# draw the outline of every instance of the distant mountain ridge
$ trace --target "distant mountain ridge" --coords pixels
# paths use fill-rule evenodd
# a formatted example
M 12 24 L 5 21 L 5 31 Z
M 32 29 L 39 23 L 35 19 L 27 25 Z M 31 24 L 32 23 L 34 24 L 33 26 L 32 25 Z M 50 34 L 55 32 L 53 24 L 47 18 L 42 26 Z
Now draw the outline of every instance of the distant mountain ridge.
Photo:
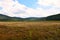
M 46 20 L 60 20 L 60 14 L 57 14 L 53 15 L 46 17 Z
M 53 15 L 46 17 L 33 17 L 25 18 L 15 17 L 11 17 L 6 15 L 0 14 L 0 21 L 39 21 L 43 20 L 41 21 L 52 20 L 60 20 L 60 14 Z
M 21 19 L 23 18 L 15 17 L 11 17 L 6 15 L 0 14 L 0 21 L 17 21 Z

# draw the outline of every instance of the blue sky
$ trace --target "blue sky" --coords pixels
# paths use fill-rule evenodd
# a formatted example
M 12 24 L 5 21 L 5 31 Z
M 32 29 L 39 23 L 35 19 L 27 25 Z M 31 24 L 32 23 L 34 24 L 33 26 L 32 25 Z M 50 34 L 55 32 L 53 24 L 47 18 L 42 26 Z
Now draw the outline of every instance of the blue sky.
M 19 17 L 24 17 L 22 18 L 31 17 L 45 17 L 51 15 L 57 14 L 60 13 L 60 0 L 0 0 L 0 14 L 4 14 L 10 16 L 14 17 L 12 16 Z
M 45 9 L 48 9 L 54 7 L 51 5 L 47 5 L 49 6 L 39 4 L 41 5 L 38 5 L 37 2 L 39 0 L 18 0 L 18 2 L 28 7 L 36 9 L 38 7 Z
M 0 11 L 1 10 L 4 8 L 0 7 Z
M 37 2 L 36 4 L 37 0 L 18 0 L 18 2 L 27 6 L 28 7 L 33 8 L 37 8 L 38 6 Z

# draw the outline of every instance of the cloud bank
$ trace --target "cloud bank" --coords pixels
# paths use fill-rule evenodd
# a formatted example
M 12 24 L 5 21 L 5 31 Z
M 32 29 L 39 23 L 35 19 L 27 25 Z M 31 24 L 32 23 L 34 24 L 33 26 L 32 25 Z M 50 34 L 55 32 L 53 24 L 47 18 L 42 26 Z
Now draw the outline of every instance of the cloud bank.
M 60 13 L 60 0 L 37 0 L 37 2 L 36 2 L 38 5 L 38 7 L 34 9 L 32 8 L 30 8 L 22 4 L 21 4 L 16 0 L 0 0 L 0 14 L 3 14 L 14 17 L 24 17 L 22 18 L 29 17 L 43 17 L 55 14 Z

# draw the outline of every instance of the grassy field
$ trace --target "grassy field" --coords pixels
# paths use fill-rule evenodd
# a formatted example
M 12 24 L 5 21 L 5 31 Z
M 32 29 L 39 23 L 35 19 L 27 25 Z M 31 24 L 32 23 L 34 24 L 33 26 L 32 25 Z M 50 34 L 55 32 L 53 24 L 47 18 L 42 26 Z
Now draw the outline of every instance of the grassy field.
M 60 40 L 60 21 L 42 21 L 40 22 L 0 22 L 0 40 Z

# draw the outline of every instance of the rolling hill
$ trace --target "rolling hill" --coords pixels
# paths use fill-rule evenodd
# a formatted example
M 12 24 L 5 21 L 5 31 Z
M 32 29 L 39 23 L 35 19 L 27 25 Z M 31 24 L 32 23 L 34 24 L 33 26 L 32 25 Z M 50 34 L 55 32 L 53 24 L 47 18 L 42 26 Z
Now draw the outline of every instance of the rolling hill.
M 17 21 L 22 20 L 22 18 L 16 17 L 11 17 L 6 15 L 0 14 L 0 21 Z
M 43 21 L 50 20 L 60 20 L 60 14 L 52 15 L 51 15 L 47 17 L 33 17 L 25 18 L 15 17 L 11 17 L 6 15 L 0 14 L 0 21 L 38 21 L 45 20 Z
M 46 17 L 46 20 L 60 20 L 60 14 L 55 14 L 57 15 L 53 15 Z

